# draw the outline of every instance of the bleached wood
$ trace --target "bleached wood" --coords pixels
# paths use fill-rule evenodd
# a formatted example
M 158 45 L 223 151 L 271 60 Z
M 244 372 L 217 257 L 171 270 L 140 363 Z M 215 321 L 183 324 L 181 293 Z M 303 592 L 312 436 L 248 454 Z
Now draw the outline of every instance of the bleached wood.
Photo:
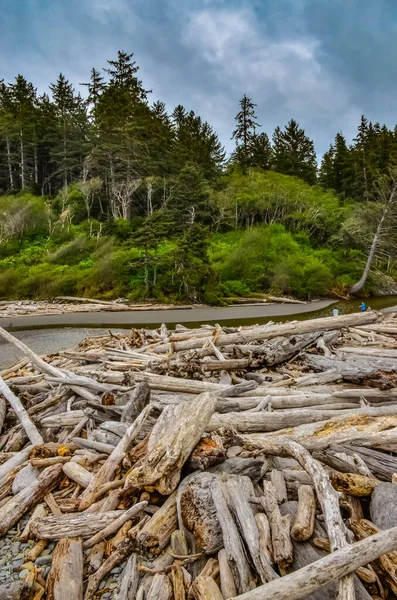
M 163 574 L 156 574 L 153 578 L 153 580 L 149 589 L 145 600 L 170 600 L 172 597 L 172 588 L 171 583 L 167 575 Z
M 161 552 L 168 544 L 172 533 L 176 530 L 178 521 L 177 515 L 176 496 L 174 492 L 151 518 L 137 535 L 137 541 L 144 546 L 150 549 L 152 553 L 157 554 Z
M 129 448 L 140 432 L 144 424 L 150 413 L 151 409 L 150 404 L 142 412 L 132 424 L 130 425 L 125 434 L 98 472 L 94 476 L 82 495 L 80 505 L 80 510 L 86 509 L 94 500 L 97 489 L 104 484 L 112 480 L 120 464 Z
M 146 488 L 155 489 L 160 493 L 166 495 L 174 491 L 179 483 L 181 470 L 188 457 L 200 439 L 216 407 L 216 397 L 205 392 L 196 398 L 194 404 L 183 402 L 178 405 L 167 407 L 160 416 L 153 429 L 149 438 L 147 454 L 140 463 L 132 469 L 127 478 L 126 484 L 136 488 Z
M 233 596 L 237 595 L 237 590 L 234 581 L 233 575 L 228 563 L 225 549 L 221 549 L 218 553 L 218 559 L 220 570 L 220 581 L 221 591 L 224 599 L 230 598 Z
M 297 515 L 291 531 L 291 537 L 297 541 L 306 541 L 313 535 L 314 527 L 316 502 L 312 487 L 310 486 L 304 485 L 299 487 L 298 492 L 298 496 L 299 502 Z
M 275 489 L 272 483 L 264 480 L 263 485 L 264 494 L 260 499 L 264 510 L 269 521 L 271 531 L 273 554 L 274 561 L 280 568 L 285 568 L 293 561 L 293 553 L 292 544 L 290 536 L 290 523 L 291 519 L 289 515 L 282 516 L 279 509 L 276 497 Z
M 339 579 L 354 572 L 357 568 L 372 562 L 381 556 L 397 549 L 397 527 L 396 527 L 372 536 L 336 551 L 304 567 L 293 573 L 259 587 L 252 591 L 235 597 L 231 600 L 299 600 L 335 579 Z
M 361 325 L 366 325 L 374 323 L 380 318 L 379 314 L 374 311 L 369 311 L 364 313 L 356 313 L 334 317 L 328 317 L 311 320 L 292 322 L 270 326 L 254 327 L 248 330 L 227 334 L 220 334 L 216 340 L 216 345 L 221 347 L 227 344 L 233 344 L 248 343 L 255 340 L 261 340 L 270 339 L 281 336 L 298 335 L 307 333 L 333 330 L 337 330 L 346 327 L 353 327 Z M 203 343 L 203 337 L 177 342 L 171 342 L 158 345 L 153 349 L 157 353 L 168 353 L 172 347 L 174 352 L 183 351 L 201 347 Z M 211 340 L 211 335 L 206 337 Z
M 83 543 L 83 548 L 86 549 L 93 547 L 96 544 L 110 536 L 117 531 L 128 521 L 138 514 L 146 507 L 148 503 L 147 501 L 143 501 L 138 503 L 131 507 L 122 514 L 108 525 Z
M 130 393 L 130 397 L 127 403 L 123 408 L 121 416 L 121 423 L 132 423 L 138 416 L 145 407 L 149 404 L 150 400 L 150 388 L 148 384 L 144 382 L 138 384 L 134 390 Z
M 138 557 L 136 553 L 132 553 L 129 557 L 126 565 L 122 574 L 121 583 L 120 589 L 115 598 L 115 600 L 131 600 L 135 598 L 136 593 L 138 589 L 140 578 L 140 573 L 138 569 Z
M 0 537 L 4 536 L 7 532 L 22 516 L 29 508 L 42 500 L 48 492 L 50 492 L 59 480 L 62 469 L 62 465 L 55 465 L 44 470 L 31 486 L 21 491 L 8 502 L 1 510 L 0 533 Z
M 193 581 L 192 589 L 195 600 L 223 600 L 222 594 L 213 578 L 204 576 L 199 576 Z
M 244 541 L 256 570 L 261 578 L 262 582 L 270 581 L 279 577 L 270 564 L 265 555 L 261 554 L 260 549 L 260 539 L 259 532 L 252 507 L 249 502 L 250 497 L 254 496 L 255 492 L 251 480 L 247 477 L 229 476 L 226 480 L 224 486 L 228 494 L 227 502 L 231 507 L 237 523 L 239 530 Z
M 228 562 L 234 577 L 237 589 L 241 592 L 247 591 L 255 587 L 255 581 L 245 554 L 244 546 L 239 533 L 238 529 L 227 504 L 228 493 L 222 480 L 217 477 L 212 481 L 211 486 L 212 495 L 217 514 L 217 517 L 222 530 L 223 540 Z
M 83 560 L 82 539 L 77 539 L 61 539 L 56 546 L 52 559 L 52 564 L 47 583 L 47 600 L 83 600 Z
M 255 516 L 255 520 L 258 528 L 259 534 L 259 543 L 261 555 L 267 560 L 268 564 L 272 566 L 274 564 L 272 543 L 271 538 L 271 532 L 270 528 L 269 521 L 265 513 L 258 512 Z
M 22 450 L 13 455 L 13 456 L 0 465 L 0 484 L 2 483 L 3 479 L 7 474 L 12 472 L 16 468 L 23 464 L 28 459 L 33 446 L 29 445 Z
M 68 537 L 76 537 L 89 538 L 102 530 L 121 516 L 125 515 L 125 511 L 116 510 L 107 512 L 93 513 L 76 513 L 66 514 L 58 517 L 54 516 L 50 516 L 36 519 L 31 526 L 31 532 L 37 537 L 43 539 L 56 541 Z
M 30 441 L 34 445 L 43 443 L 43 438 L 29 416 L 18 397 L 13 393 L 1 376 L 0 377 L 0 394 L 3 395 L 12 408 L 25 431 Z
M 63 473 L 72 480 L 79 484 L 81 487 L 86 488 L 91 482 L 93 478 L 93 474 L 83 467 L 76 462 L 70 461 L 63 465 Z
M 287 492 L 285 480 L 282 471 L 274 469 L 270 473 L 270 479 L 274 487 L 276 497 L 278 504 L 282 504 L 288 500 L 287 496 Z

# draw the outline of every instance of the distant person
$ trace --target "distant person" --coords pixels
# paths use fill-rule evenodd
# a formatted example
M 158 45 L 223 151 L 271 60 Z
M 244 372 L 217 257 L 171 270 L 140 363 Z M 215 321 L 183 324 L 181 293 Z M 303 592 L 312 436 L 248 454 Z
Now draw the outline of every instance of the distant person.
M 367 310 L 367 307 L 365 303 L 363 302 L 362 302 L 359 308 L 360 308 L 360 310 L 364 312 L 365 311 Z
M 339 310 L 338 308 L 334 308 L 333 311 L 333 316 L 335 317 L 339 316 Z

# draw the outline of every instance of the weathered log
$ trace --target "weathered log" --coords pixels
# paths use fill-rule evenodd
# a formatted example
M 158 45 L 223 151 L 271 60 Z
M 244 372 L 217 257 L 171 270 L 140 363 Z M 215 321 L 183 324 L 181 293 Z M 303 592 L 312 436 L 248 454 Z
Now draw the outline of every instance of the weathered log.
M 115 447 L 109 444 L 102 443 L 94 440 L 90 440 L 77 437 L 72 438 L 72 442 L 76 444 L 80 448 L 86 448 L 95 450 L 102 453 L 110 455 L 114 451 Z
M 150 387 L 147 383 L 143 382 L 139 383 L 131 393 L 129 399 L 127 403 L 124 407 L 121 416 L 121 423 L 132 423 L 146 406 L 150 403 Z
M 134 553 L 129 556 L 127 563 L 123 572 L 120 589 L 116 596 L 116 600 L 129 600 L 134 599 L 138 589 L 140 578 L 140 573 L 138 569 L 138 557 L 136 553 Z
M 153 580 L 149 589 L 145 600 L 170 600 L 172 597 L 172 587 L 169 578 L 164 574 L 156 574 L 153 578 Z
M 368 537 L 352 545 L 348 545 L 317 561 L 277 580 L 266 584 L 244 594 L 237 596 L 232 600 L 299 600 L 333 580 L 340 579 L 353 572 L 359 567 L 374 561 L 384 554 L 397 549 L 397 527 Z
M 222 531 L 217 516 L 216 508 L 212 496 L 211 485 L 215 475 L 205 472 L 191 475 L 182 481 L 178 489 L 178 500 L 181 522 L 186 529 L 193 534 L 196 544 L 198 550 L 212 554 L 221 548 L 223 544 L 223 540 Z
M 6 415 L 6 402 L 4 398 L 0 398 L 0 433 L 1 433 L 4 423 Z
M 122 514 L 103 529 L 99 530 L 99 532 L 87 540 L 83 544 L 83 548 L 87 549 L 92 547 L 101 541 L 105 539 L 117 531 L 128 521 L 134 517 L 142 511 L 146 507 L 148 503 L 147 501 L 143 501 L 138 503 L 131 507 Z
M 226 453 L 223 447 L 218 443 L 208 436 L 201 438 L 191 455 L 187 463 L 190 468 L 195 469 L 204 470 L 224 461 L 226 457 Z
M 274 487 L 276 498 L 279 505 L 287 501 L 287 492 L 285 480 L 282 471 L 274 469 L 270 473 L 270 479 Z
M 376 478 L 353 473 L 343 473 L 333 472 L 331 476 L 331 481 L 334 488 L 338 491 L 356 497 L 361 497 L 370 496 L 376 487 L 382 483 Z
M 61 539 L 56 546 L 52 560 L 52 564 L 47 583 L 47 596 L 48 600 L 83 600 L 83 560 L 82 539 Z
M 0 585 L 0 600 L 29 600 L 31 596 L 31 587 L 28 583 L 22 582 L 14 582 L 10 584 Z
M 189 403 L 184 402 L 178 405 L 167 407 L 160 416 L 150 435 L 148 445 L 148 452 L 139 465 L 133 468 L 127 477 L 126 484 L 136 488 L 146 487 L 150 490 L 156 489 L 160 493 L 166 495 L 175 490 L 179 482 L 181 470 L 183 465 L 200 439 L 209 421 L 215 410 L 216 398 L 210 394 L 204 393 L 197 398 L 193 406 Z
M 230 476 L 225 483 L 225 488 L 228 494 L 227 501 L 232 510 L 243 539 L 250 555 L 253 564 L 260 577 L 262 582 L 270 581 L 277 578 L 278 576 L 267 559 L 260 551 L 260 539 L 259 532 L 252 508 L 249 502 L 250 497 L 254 496 L 254 488 L 250 479 L 246 477 Z
M 279 567 L 285 568 L 293 561 L 293 550 L 290 535 L 290 524 L 291 520 L 290 515 L 282 516 L 279 509 L 276 497 L 275 489 L 272 483 L 268 481 L 263 481 L 263 488 L 264 494 L 260 499 L 264 510 L 269 521 L 271 533 L 273 553 L 273 558 Z
M 362 325 L 367 325 L 376 322 L 379 318 L 379 314 L 373 311 L 369 311 L 364 313 L 356 313 L 334 317 L 328 317 L 312 320 L 285 323 L 280 325 L 254 327 L 248 330 L 227 334 L 220 334 L 217 338 L 215 342 L 217 346 L 222 346 L 228 344 L 248 343 L 252 341 L 270 339 L 282 336 L 291 336 L 304 334 L 313 332 L 332 331 L 347 327 Z M 201 337 L 178 342 L 171 342 L 158 345 L 153 349 L 157 353 L 168 353 L 171 349 L 175 352 L 183 351 L 201 347 L 205 338 Z M 206 336 L 210 339 L 212 336 Z
M 9 501 L 6 505 L 2 507 L 2 516 L 0 524 L 0 537 L 4 536 L 7 532 L 22 516 L 31 506 L 41 501 L 45 496 L 49 492 L 53 489 L 59 480 L 62 469 L 62 465 L 55 465 L 44 470 L 36 481 L 29 487 L 21 491 Z
M 308 540 L 313 535 L 314 527 L 316 502 L 312 487 L 311 486 L 303 485 L 298 490 L 298 494 L 299 502 L 297 515 L 293 526 L 291 530 L 291 536 L 294 540 L 302 542 Z
M 212 577 L 199 576 L 195 580 L 192 587 L 195 600 L 223 600 L 223 597 L 216 583 Z
M 38 478 L 41 472 L 40 469 L 32 467 L 29 463 L 27 465 L 18 471 L 14 478 L 12 485 L 12 492 L 14 496 L 26 488 L 31 486 Z
M 58 517 L 54 516 L 50 516 L 42 518 L 37 518 L 31 525 L 31 532 L 37 537 L 43 539 L 56 541 L 68 537 L 76 537 L 89 538 L 102 530 L 121 516 L 125 514 L 125 511 L 116 510 L 118 511 L 112 511 L 96 513 L 84 513 L 66 514 Z
M 222 548 L 218 553 L 218 558 L 220 570 L 220 579 L 221 591 L 224 598 L 230 598 L 237 595 L 237 590 L 234 581 L 233 575 L 228 563 L 227 558 L 226 551 Z
M 126 538 L 110 555 L 99 568 L 98 570 L 89 577 L 83 600 L 93 600 L 98 587 L 103 579 L 109 574 L 111 570 L 126 560 L 134 550 L 135 544 L 135 540 L 128 538 Z
M 39 503 L 34 509 L 33 512 L 24 529 L 19 537 L 20 542 L 25 542 L 30 539 L 32 535 L 30 529 L 33 522 L 38 518 L 45 517 L 47 513 L 44 504 Z
M 248 477 L 254 481 L 256 481 L 263 477 L 263 476 L 270 467 L 270 463 L 269 459 L 247 458 L 234 457 L 236 458 L 229 458 L 223 462 L 209 469 L 209 473 L 226 473 L 232 475 L 243 475 Z
M 176 493 L 173 493 L 147 523 L 137 535 L 137 541 L 146 548 L 150 548 L 151 553 L 157 554 L 161 552 L 168 544 L 172 533 L 177 527 L 178 522 L 176 500 Z
M 99 569 L 103 561 L 105 550 L 106 542 L 100 542 L 93 547 L 89 555 L 89 573 L 91 574 Z
M 371 408 L 373 407 L 355 408 L 341 411 L 339 410 L 325 410 L 299 409 L 284 411 L 278 411 L 270 413 L 266 412 L 248 412 L 248 411 L 236 413 L 231 412 L 224 414 L 215 413 L 212 417 L 207 427 L 208 431 L 214 431 L 223 427 L 232 428 L 241 432 L 267 432 L 278 431 L 286 428 L 297 427 L 300 425 L 321 422 L 340 416 L 346 418 L 357 415 L 364 415 L 370 417 L 393 416 L 397 415 L 397 405 L 393 406 Z
M 15 413 L 26 433 L 32 444 L 43 444 L 43 438 L 30 418 L 27 412 L 20 401 L 11 390 L 0 375 L 0 392 L 8 402 Z
M 72 480 L 79 484 L 81 487 L 86 488 L 91 482 L 93 478 L 93 474 L 88 471 L 83 467 L 76 462 L 70 461 L 63 465 L 63 473 Z
M 217 516 L 222 532 L 224 546 L 228 562 L 233 574 L 238 591 L 245 592 L 255 588 L 255 581 L 245 554 L 244 547 L 237 528 L 236 524 L 228 507 L 227 500 L 228 495 L 224 483 L 216 476 L 211 483 L 211 489 L 214 504 L 216 508 Z
M 86 509 L 94 500 L 97 489 L 105 483 L 113 479 L 116 472 L 127 451 L 140 432 L 143 425 L 150 414 L 151 408 L 149 404 L 142 412 L 135 421 L 131 424 L 123 437 L 100 469 L 95 475 L 83 493 L 81 499 L 80 510 Z

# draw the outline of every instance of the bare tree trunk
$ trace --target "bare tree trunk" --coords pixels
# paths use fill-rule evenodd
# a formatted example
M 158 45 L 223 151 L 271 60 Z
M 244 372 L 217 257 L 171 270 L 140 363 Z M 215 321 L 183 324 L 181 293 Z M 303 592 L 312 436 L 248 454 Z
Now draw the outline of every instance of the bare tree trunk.
M 364 270 L 362 276 L 358 282 L 352 286 L 352 287 L 348 292 L 353 295 L 360 291 L 363 287 L 367 279 L 381 235 L 383 225 L 391 205 L 394 201 L 396 196 L 397 190 L 397 183 L 394 183 L 391 190 L 388 200 L 385 204 L 383 212 L 374 235 L 370 250 Z
M 37 150 L 37 146 L 34 146 L 34 180 L 35 184 L 38 184 L 39 179 L 38 178 L 38 161 Z
M 9 173 L 10 185 L 11 189 L 14 189 L 14 181 L 12 167 L 11 159 L 10 144 L 8 136 L 6 139 L 7 159 L 8 169 Z
M 25 188 L 25 156 L 24 152 L 23 135 L 22 131 L 20 131 L 20 160 L 21 180 L 21 189 L 24 190 Z

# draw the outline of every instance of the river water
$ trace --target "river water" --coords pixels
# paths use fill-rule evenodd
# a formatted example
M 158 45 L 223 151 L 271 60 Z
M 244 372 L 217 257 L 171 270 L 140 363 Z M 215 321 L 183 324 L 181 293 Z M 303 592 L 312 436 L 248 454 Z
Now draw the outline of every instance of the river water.
M 74 347 L 85 337 L 113 331 L 124 331 L 134 327 L 157 327 L 164 321 L 171 329 L 177 322 L 192 327 L 199 326 L 203 323 L 218 323 L 222 325 L 263 324 L 269 321 L 281 322 L 289 320 L 301 320 L 331 315 L 333 308 L 337 307 L 341 314 L 358 312 L 361 301 L 356 299 L 348 301 L 323 300 L 305 304 L 279 304 L 210 308 L 182 309 L 163 311 L 149 311 L 114 313 L 110 312 L 98 313 L 83 313 L 36 317 L 20 317 L 9 320 L 0 318 L 0 325 L 13 331 L 16 336 L 38 354 L 46 354 Z M 0 339 L 0 369 L 7 368 L 22 357 L 18 349 Z M 397 305 L 397 296 L 385 296 L 370 299 L 369 304 L 375 310 L 390 309 Z

